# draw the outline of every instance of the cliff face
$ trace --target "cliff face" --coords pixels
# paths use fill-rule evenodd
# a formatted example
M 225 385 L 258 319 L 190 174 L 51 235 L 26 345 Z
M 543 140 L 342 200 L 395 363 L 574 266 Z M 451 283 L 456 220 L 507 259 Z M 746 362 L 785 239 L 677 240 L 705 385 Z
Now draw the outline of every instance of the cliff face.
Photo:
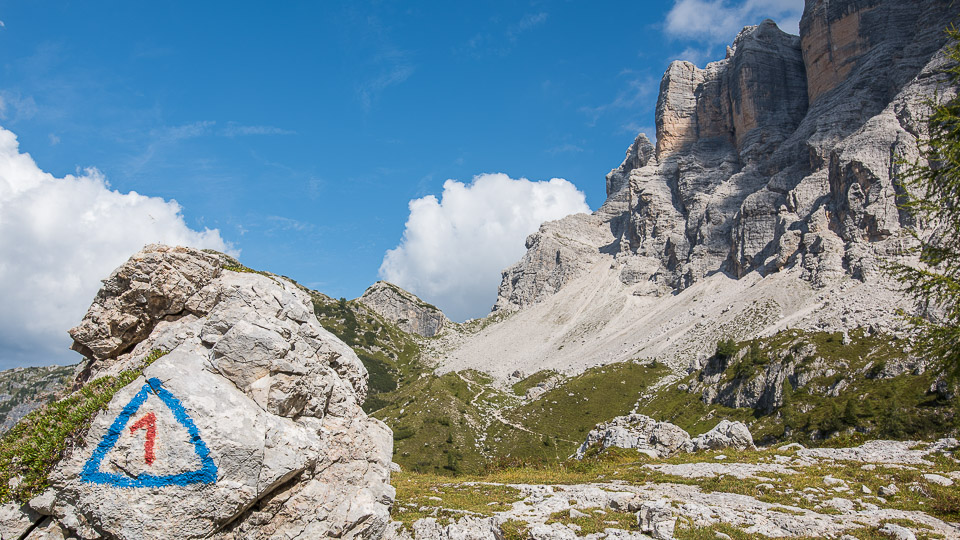
M 394 285 L 381 281 L 371 285 L 358 300 L 375 312 L 394 323 L 404 332 L 413 333 L 426 337 L 432 337 L 440 333 L 445 326 L 451 323 L 437 307 L 426 303 L 416 296 Z
M 688 62 L 673 62 L 662 79 L 656 112 L 656 149 L 642 135 L 631 145 L 624 163 L 607 176 L 608 201 L 592 216 L 574 216 L 546 224 L 527 240 L 529 252 L 504 274 L 496 309 L 515 309 L 550 296 L 591 263 L 612 256 L 624 285 L 639 287 L 643 294 L 659 295 L 682 290 L 712 273 L 723 272 L 738 278 L 755 271 L 766 275 L 788 267 L 801 269 L 804 279 L 818 286 L 847 277 L 868 281 L 877 276 L 880 258 L 899 252 L 909 240 L 901 231 L 913 223 L 897 209 L 899 159 L 915 159 L 917 137 L 924 131 L 925 104 L 942 82 L 944 27 L 960 13 L 960 7 L 947 0 L 807 0 L 798 37 L 781 32 L 771 20 L 743 30 L 728 48 L 726 58 L 699 68 Z

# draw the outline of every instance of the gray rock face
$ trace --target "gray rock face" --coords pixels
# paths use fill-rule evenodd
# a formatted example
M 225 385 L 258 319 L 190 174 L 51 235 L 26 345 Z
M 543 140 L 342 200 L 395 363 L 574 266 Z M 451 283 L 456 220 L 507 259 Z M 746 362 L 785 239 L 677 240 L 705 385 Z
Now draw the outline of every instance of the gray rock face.
M 727 57 L 701 69 L 688 62 L 673 62 L 662 79 L 656 112 L 657 143 L 654 154 L 640 137 L 631 146 L 624 164 L 607 176 L 608 201 L 591 217 L 573 216 L 545 225 L 528 240 L 528 254 L 504 273 L 496 309 L 517 309 L 554 293 L 591 263 L 613 256 L 611 263 L 622 266 L 621 279 L 627 285 L 650 282 L 645 294 L 657 296 L 684 289 L 711 273 L 724 272 L 739 278 L 751 272 L 772 273 L 791 266 L 803 269 L 804 278 L 819 286 L 847 277 L 868 282 L 878 276 L 881 259 L 899 253 L 911 240 L 903 229 L 914 226 L 909 216 L 897 210 L 899 159 L 916 159 L 915 141 L 925 130 L 926 103 L 943 84 L 943 26 L 960 14 L 960 5 L 946 0 L 811 0 L 806 3 L 798 37 L 782 33 L 771 20 L 743 30 L 728 49 Z M 586 224 L 604 234 L 580 234 Z
M 584 442 L 574 455 L 578 459 L 582 459 L 590 448 L 598 444 L 604 449 L 612 447 L 636 449 L 653 457 L 665 457 L 676 453 L 689 446 L 690 436 L 684 429 L 667 422 L 658 422 L 647 416 L 639 414 L 616 417 L 608 422 L 599 425 L 589 432 Z
M 598 215 L 576 214 L 559 220 L 543 223 L 537 232 L 527 237 L 526 242 L 527 251 L 520 261 L 502 272 L 502 280 L 494 310 L 512 310 L 537 301 L 556 292 L 569 280 L 578 275 L 592 263 L 603 257 L 597 246 L 610 252 L 616 241 L 611 232 L 610 224 Z
M 582 459 L 589 449 L 598 445 L 603 449 L 613 447 L 631 449 L 635 449 L 654 458 L 665 457 L 681 452 L 692 452 L 730 448 L 739 450 L 755 448 L 752 437 L 746 425 L 741 422 L 722 421 L 710 431 L 692 439 L 685 430 L 669 422 L 658 422 L 647 416 L 639 414 L 616 417 L 608 422 L 599 425 L 589 432 L 584 442 L 573 456 L 577 459 Z
M 697 375 L 685 391 L 700 394 L 702 402 L 718 404 L 733 408 L 752 408 L 769 415 L 784 404 L 784 391 L 788 384 L 792 390 L 802 390 L 812 395 L 837 396 L 849 386 L 866 379 L 888 379 L 907 373 L 924 373 L 932 361 L 903 352 L 901 357 L 888 357 L 883 363 L 866 362 L 856 363 L 850 360 L 829 357 L 813 342 L 803 339 L 794 339 L 785 346 L 766 350 L 755 359 L 748 358 L 750 347 L 744 347 L 728 359 L 714 355 L 702 363 L 693 361 L 688 369 Z M 844 345 L 864 346 L 866 335 L 846 336 Z M 827 383 L 823 381 L 837 375 L 837 380 Z M 740 372 L 743 362 L 749 367 Z
M 452 324 L 438 308 L 424 302 L 415 295 L 387 282 L 379 281 L 372 286 L 368 288 L 358 300 L 378 314 L 391 321 L 405 332 L 418 334 L 425 337 L 432 337 L 440 333 L 446 325 Z
M 144 370 L 142 376 L 116 394 L 106 409 L 96 416 L 83 444 L 63 460 L 52 475 L 52 488 L 30 502 L 32 508 L 80 538 L 260 538 L 295 537 L 380 538 L 387 525 L 394 492 L 389 483 L 392 443 L 391 430 L 359 409 L 366 391 L 367 374 L 355 353 L 317 323 L 308 295 L 286 279 L 223 270 L 218 257 L 191 249 L 148 246 L 110 276 L 81 325 L 72 331 L 79 349 L 94 352 L 86 371 L 90 378 L 136 367 L 152 349 L 170 351 Z
M 145 339 L 159 321 L 167 317 L 177 317 L 184 313 L 187 300 L 199 291 L 202 287 L 221 273 L 219 258 L 214 255 L 193 250 L 156 250 L 141 251 L 119 268 L 107 279 L 80 325 L 69 331 L 75 341 L 72 348 L 88 357 L 101 361 L 118 356 L 132 345 Z
M 43 366 L 41 367 L 18 367 L 10 370 L 0 371 L 0 434 L 5 433 L 30 412 L 55 399 L 68 388 L 72 380 L 76 366 Z
M 718 425 L 706 433 L 700 435 L 691 441 L 693 451 L 716 450 L 730 448 L 738 450 L 756 449 L 750 432 L 746 425 L 741 422 L 732 422 L 728 420 L 722 420 Z
M 673 538 L 675 529 L 676 519 L 673 514 L 669 501 L 650 501 L 643 504 L 637 514 L 638 524 L 643 532 L 650 533 L 652 537 L 658 540 L 668 540 Z

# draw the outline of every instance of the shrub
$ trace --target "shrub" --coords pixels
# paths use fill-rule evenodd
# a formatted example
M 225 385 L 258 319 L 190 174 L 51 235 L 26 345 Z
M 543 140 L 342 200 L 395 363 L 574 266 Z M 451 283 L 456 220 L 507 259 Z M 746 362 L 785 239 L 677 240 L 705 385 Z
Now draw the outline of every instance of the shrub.
M 402 427 L 397 427 L 393 433 L 393 439 L 396 441 L 404 440 L 413 436 L 415 432 L 412 428 Z
M 735 355 L 738 351 L 736 342 L 732 339 L 728 338 L 717 342 L 716 351 L 716 356 L 725 360 L 729 359 Z

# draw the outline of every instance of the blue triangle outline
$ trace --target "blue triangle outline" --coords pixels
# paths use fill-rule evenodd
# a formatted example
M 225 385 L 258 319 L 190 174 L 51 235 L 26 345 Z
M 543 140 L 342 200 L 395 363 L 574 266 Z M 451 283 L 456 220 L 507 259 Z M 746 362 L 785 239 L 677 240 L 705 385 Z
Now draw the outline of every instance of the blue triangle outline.
M 208 448 L 202 439 L 196 426 L 179 400 L 164 387 L 158 378 L 149 378 L 147 382 L 122 410 L 83 467 L 80 477 L 83 482 L 109 485 L 122 488 L 159 487 L 172 485 L 181 486 L 198 483 L 216 483 L 218 470 L 210 455 Z M 177 421 L 186 428 L 190 436 L 190 442 L 201 463 L 201 467 L 197 470 L 171 475 L 159 475 L 143 474 L 133 477 L 100 471 L 100 466 L 107 453 L 113 448 L 130 419 L 140 408 L 150 393 L 157 395 L 165 406 L 171 411 Z

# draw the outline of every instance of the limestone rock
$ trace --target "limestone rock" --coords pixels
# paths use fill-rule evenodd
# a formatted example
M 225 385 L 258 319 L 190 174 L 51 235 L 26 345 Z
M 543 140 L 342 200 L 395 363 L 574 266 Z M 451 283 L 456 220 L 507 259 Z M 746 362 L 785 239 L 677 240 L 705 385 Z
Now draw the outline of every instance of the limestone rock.
M 222 272 L 218 256 L 181 247 L 148 246 L 115 271 L 107 278 L 83 321 L 69 332 L 75 341 L 72 348 L 84 355 L 101 361 L 116 356 L 147 337 L 161 319 L 179 317 L 190 312 L 186 308 L 187 300 Z
M 938 474 L 934 474 L 924 474 L 923 476 L 925 480 L 931 483 L 939 485 L 948 487 L 954 485 L 954 483 L 951 479 Z
M 531 540 L 577 540 L 578 536 L 575 532 L 566 526 L 560 523 L 554 523 L 550 524 L 534 524 L 529 528 L 528 535 Z
M 627 150 L 625 159 L 618 168 L 612 170 L 606 177 L 606 193 L 608 197 L 612 196 L 619 192 L 629 184 L 629 175 L 631 171 L 644 165 L 654 156 L 655 148 L 650 142 L 646 134 L 640 133 Z
M 641 508 L 637 513 L 638 524 L 642 532 L 649 533 L 657 540 L 669 540 L 673 538 L 676 521 L 669 503 L 669 501 L 651 501 L 643 504 Z
M 413 526 L 414 538 L 421 540 L 497 540 L 500 536 L 499 529 L 496 523 L 489 519 L 464 517 L 451 524 L 443 525 L 439 524 L 435 518 L 427 518 L 416 521 Z
M 8 370 L 0 371 L 0 434 L 5 433 L 25 416 L 48 402 L 61 396 L 63 392 L 68 390 L 73 378 L 76 366 L 54 366 L 20 367 Z
M 33 525 L 41 520 L 42 516 L 26 505 L 21 505 L 11 502 L 0 505 L 0 538 L 22 538 Z
M 150 245 L 110 275 L 80 326 L 72 331 L 80 349 L 91 352 L 84 374 L 90 378 L 137 367 L 152 349 L 170 351 L 143 370 L 143 375 L 115 395 L 105 410 L 96 416 L 83 444 L 63 460 L 51 476 L 51 490 L 31 503 L 36 511 L 53 517 L 56 525 L 81 538 L 254 538 L 297 537 L 379 538 L 386 528 L 394 491 L 389 482 L 393 438 L 387 426 L 365 415 L 359 406 L 365 396 L 367 373 L 353 351 L 317 323 L 309 296 L 290 281 L 276 277 L 223 270 L 219 257 L 191 249 Z
M 915 534 L 909 529 L 905 527 L 891 523 L 887 523 L 882 527 L 881 527 L 879 532 L 886 535 L 895 540 L 916 540 Z
M 691 441 L 692 446 L 695 451 L 710 450 L 716 450 L 728 448 L 739 450 L 752 449 L 756 448 L 753 442 L 752 436 L 746 425 L 741 422 L 732 422 L 728 420 L 722 420 L 719 424 L 706 433 L 700 435 Z
M 582 270 L 601 257 L 597 246 L 603 246 L 608 251 L 612 250 L 615 239 L 610 229 L 610 225 L 597 215 L 575 214 L 556 221 L 547 222 L 541 225 L 539 231 L 527 237 L 525 244 L 528 250 L 521 261 L 503 271 L 497 301 L 493 309 L 510 311 L 537 301 L 556 292 L 570 279 L 578 275 Z
M 582 459 L 590 448 L 599 445 L 603 449 L 612 447 L 634 449 L 653 457 L 666 457 L 681 451 L 691 452 L 731 448 L 736 450 L 755 449 L 751 433 L 745 424 L 722 419 L 713 429 L 692 439 L 686 431 L 676 425 L 666 422 L 658 422 L 647 416 L 639 414 L 630 415 L 617 417 L 608 422 L 599 425 L 589 432 L 585 440 L 574 455 L 575 459 Z
M 563 380 L 560 375 L 554 374 L 530 388 L 528 388 L 524 394 L 525 399 L 529 401 L 533 401 L 540 398 L 549 391 L 557 387 Z
M 358 300 L 378 314 L 391 321 L 405 332 L 418 334 L 425 337 L 433 337 L 442 331 L 444 327 L 451 323 L 437 307 L 424 302 L 415 295 L 387 282 L 379 281 L 372 286 L 368 288 Z
M 690 442 L 690 435 L 680 427 L 667 422 L 658 422 L 647 416 L 638 414 L 617 417 L 606 423 L 600 424 L 589 432 L 584 442 L 574 455 L 578 459 L 582 459 L 589 448 L 598 444 L 604 449 L 612 447 L 636 449 L 653 457 L 663 457 L 671 455 L 687 447 Z
M 870 440 L 857 447 L 843 448 L 806 448 L 797 451 L 797 455 L 806 458 L 831 459 L 877 464 L 882 463 L 905 464 L 930 464 L 926 456 L 937 453 L 945 452 L 957 447 L 957 439 L 947 438 L 939 440 L 928 446 L 919 448 L 917 441 Z M 896 493 L 896 486 L 892 484 L 892 493 Z

